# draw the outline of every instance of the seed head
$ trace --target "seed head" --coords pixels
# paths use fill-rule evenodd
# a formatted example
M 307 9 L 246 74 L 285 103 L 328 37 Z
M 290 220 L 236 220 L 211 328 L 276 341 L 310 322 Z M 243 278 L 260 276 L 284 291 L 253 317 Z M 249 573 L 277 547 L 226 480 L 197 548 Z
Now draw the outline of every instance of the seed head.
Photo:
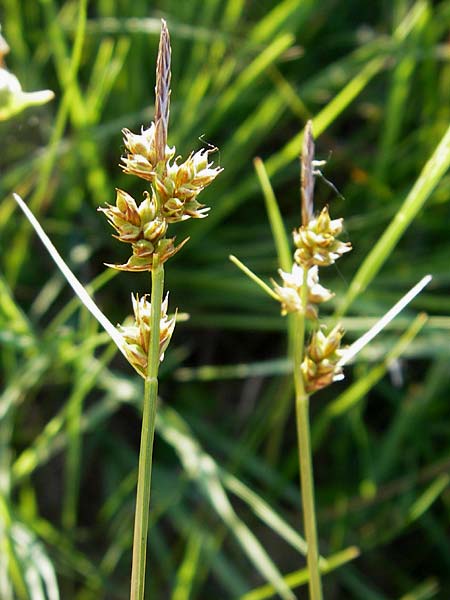
M 167 171 L 161 176 L 157 176 L 154 181 L 161 203 L 161 212 L 169 222 L 177 222 L 192 218 L 206 218 L 209 209 L 197 201 L 197 197 L 217 176 L 223 170 L 218 167 L 212 168 L 213 163 L 208 161 L 209 150 L 201 150 L 192 154 L 182 163 L 178 165 L 177 159 L 171 164 L 167 163 Z
M 151 303 L 146 299 L 150 296 L 145 295 L 141 298 L 132 295 L 132 301 L 135 320 L 134 324 L 130 326 L 118 326 L 125 342 L 125 349 L 128 360 L 139 372 L 145 378 L 147 371 L 148 355 L 150 339 L 151 325 Z M 159 344 L 160 360 L 162 361 L 164 357 L 164 353 L 170 341 L 175 325 L 176 316 L 169 318 L 167 315 L 168 303 L 168 293 L 161 305 L 160 332 L 160 340 Z
M 116 238 L 123 242 L 131 243 L 137 241 L 142 235 L 141 219 L 139 213 L 135 200 L 126 192 L 116 188 L 116 205 L 114 206 L 108 204 L 106 208 L 98 208 L 99 211 L 105 214 L 109 222 L 114 228 L 118 234 Z
M 133 271 L 148 271 L 152 269 L 153 259 L 157 253 L 160 265 L 180 250 L 187 240 L 176 246 L 174 242 L 176 238 L 165 238 L 169 224 L 191 218 L 201 218 L 207 216 L 208 208 L 198 202 L 197 198 L 200 192 L 213 181 L 222 169 L 213 167 L 213 163 L 208 161 L 210 150 L 201 150 L 192 154 L 179 165 L 180 157 L 175 158 L 175 148 L 167 146 L 167 134 L 170 104 L 171 56 L 170 40 L 166 22 L 162 20 L 156 72 L 155 101 L 155 119 L 147 129 L 142 128 L 141 133 L 136 134 L 127 129 L 122 130 L 126 152 L 122 158 L 122 168 L 125 173 L 137 176 L 149 182 L 151 190 L 144 192 L 144 200 L 138 205 L 126 192 L 118 191 L 116 205 L 100 209 L 118 233 L 118 239 L 132 244 L 132 255 L 125 264 L 106 265 L 120 270 Z
M 343 353 L 340 347 L 341 342 L 344 332 L 341 325 L 337 325 L 327 336 L 321 328 L 313 333 L 303 361 L 301 367 L 305 388 L 308 393 L 316 391 L 331 384 L 332 382 L 342 380 L 343 376 L 342 367 L 338 365 Z
M 283 286 L 278 285 L 275 281 L 271 281 L 281 303 L 281 313 L 283 316 L 292 312 L 302 312 L 302 292 L 304 276 L 304 269 L 294 262 L 291 273 L 284 272 L 279 268 L 279 273 L 283 282 Z M 315 305 L 327 301 L 332 298 L 334 294 L 319 283 L 318 266 L 312 266 L 307 273 L 308 299 L 305 316 L 312 320 L 317 319 L 318 313 Z
M 327 266 L 332 264 L 341 256 L 345 253 L 351 251 L 351 244 L 342 242 L 335 238 L 342 232 L 343 223 L 343 219 L 339 219 L 331 220 L 329 215 L 328 208 L 324 207 L 319 216 L 310 220 L 306 226 L 302 225 L 299 229 L 293 232 L 294 243 L 297 249 L 294 255 L 295 261 L 299 264 L 309 268 L 314 265 L 321 266 Z
M 125 173 L 135 175 L 153 183 L 156 175 L 159 160 L 156 145 L 156 128 L 153 121 L 148 129 L 142 129 L 140 134 L 135 134 L 127 129 L 123 129 L 124 142 L 127 152 L 121 159 L 123 163 L 121 166 Z M 163 159 L 164 163 L 172 159 L 175 153 L 175 148 L 166 145 Z

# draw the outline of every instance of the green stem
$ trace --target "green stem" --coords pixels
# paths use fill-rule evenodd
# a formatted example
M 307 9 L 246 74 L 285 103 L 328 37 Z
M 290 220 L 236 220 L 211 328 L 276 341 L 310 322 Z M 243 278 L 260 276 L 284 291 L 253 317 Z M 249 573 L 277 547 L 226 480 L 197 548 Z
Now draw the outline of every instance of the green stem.
M 297 313 L 295 322 L 296 340 L 293 353 L 294 363 L 294 374 L 296 405 L 296 418 L 298 441 L 301 489 L 305 535 L 307 543 L 307 563 L 309 574 L 309 591 L 311 600 L 322 600 L 322 589 L 319 565 L 319 555 L 314 494 L 314 486 L 310 434 L 309 411 L 309 397 L 305 390 L 301 369 L 304 352 L 305 324 L 305 314 L 308 298 L 307 269 L 304 269 L 303 277 L 302 298 L 303 313 Z
M 144 600 L 146 560 L 152 469 L 153 447 L 155 429 L 158 388 L 158 373 L 160 358 L 160 324 L 164 277 L 164 267 L 159 261 L 159 257 L 155 255 L 153 261 L 151 299 L 151 324 L 147 376 L 145 380 L 143 413 L 138 475 L 132 561 L 131 590 L 130 600 Z

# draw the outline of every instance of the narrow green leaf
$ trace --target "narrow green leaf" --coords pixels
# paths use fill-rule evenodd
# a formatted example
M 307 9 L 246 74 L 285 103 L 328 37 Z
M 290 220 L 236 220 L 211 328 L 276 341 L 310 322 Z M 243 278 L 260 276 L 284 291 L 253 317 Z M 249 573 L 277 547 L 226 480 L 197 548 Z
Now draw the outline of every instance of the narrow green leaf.
M 330 422 L 335 418 L 340 416 L 348 411 L 360 401 L 385 374 L 391 362 L 395 360 L 402 355 L 406 348 L 416 336 L 425 324 L 427 319 L 427 315 L 419 314 L 404 334 L 403 334 L 395 345 L 386 356 L 383 362 L 370 370 L 364 377 L 357 380 L 334 400 L 328 405 L 316 420 L 313 427 L 312 438 L 313 447 L 317 447 L 328 429 Z
M 419 177 L 400 208 L 391 222 L 374 246 L 357 271 L 337 312 L 338 317 L 344 315 L 356 297 L 366 289 L 390 255 L 392 251 L 407 228 L 416 216 L 450 166 L 450 125 L 431 157 L 425 165 Z
M 329 573 L 343 565 L 355 559 L 359 556 L 359 550 L 355 547 L 350 547 L 345 550 L 331 556 L 326 559 L 326 565 L 321 567 L 321 572 L 325 574 Z M 272 597 L 276 595 L 276 590 L 271 585 L 266 585 L 248 592 L 239 599 L 242 600 L 264 600 Z M 309 578 L 308 570 L 305 568 L 286 575 L 285 580 L 291 588 L 296 588 L 308 582 Z
M 448 486 L 450 482 L 450 476 L 447 474 L 442 474 L 434 480 L 431 484 L 414 503 L 410 508 L 408 512 L 408 521 L 411 523 L 415 521 L 425 514 L 430 507 Z
M 272 530 L 276 532 L 293 547 L 299 551 L 302 555 L 306 556 L 307 548 L 305 540 L 284 520 L 273 510 L 267 502 L 266 502 L 239 479 L 223 470 L 221 470 L 220 475 L 226 488 L 235 494 L 242 500 L 247 503 L 254 513 L 260 517 L 262 521 L 268 525 Z
M 236 514 L 220 481 L 219 470 L 212 457 L 205 453 L 190 433 L 187 426 L 179 415 L 172 409 L 160 407 L 157 419 L 159 433 L 176 451 L 187 473 L 199 486 L 217 513 L 236 538 L 248 557 L 262 576 L 268 579 L 283 599 L 296 600 L 294 596 L 275 565 L 256 537 Z
M 193 530 L 190 535 L 187 542 L 184 558 L 177 573 L 175 585 L 172 595 L 172 600 L 189 600 L 191 596 L 193 585 L 199 565 L 202 545 L 202 536 L 197 531 Z
M 279 265 L 282 270 L 286 272 L 290 272 L 292 267 L 292 254 L 289 241 L 279 207 L 272 187 L 263 162 L 260 158 L 255 158 L 254 163 L 255 168 L 263 193 L 270 225 L 277 252 Z
M 231 262 L 232 262 L 253 281 L 270 296 L 274 299 L 278 301 L 279 299 L 274 290 L 267 285 L 267 284 L 245 265 L 236 257 L 230 254 L 229 258 Z
M 401 596 L 400 600 L 428 600 L 435 597 L 439 591 L 439 583 L 437 579 L 431 578 L 421 583 L 412 590 L 405 595 Z

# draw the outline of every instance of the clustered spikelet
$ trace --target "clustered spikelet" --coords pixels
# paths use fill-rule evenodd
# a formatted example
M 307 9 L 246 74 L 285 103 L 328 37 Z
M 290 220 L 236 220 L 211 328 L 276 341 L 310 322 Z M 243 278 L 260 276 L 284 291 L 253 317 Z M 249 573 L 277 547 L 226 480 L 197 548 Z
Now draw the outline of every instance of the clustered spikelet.
M 281 312 L 283 316 L 289 313 L 302 311 L 302 291 L 304 276 L 304 269 L 295 263 L 290 274 L 279 269 L 279 273 L 284 285 L 280 286 L 274 280 L 272 284 L 281 304 Z M 318 316 L 318 311 L 315 305 L 326 301 L 333 297 L 334 294 L 319 283 L 318 272 L 317 266 L 313 266 L 307 272 L 308 301 L 305 316 L 309 319 L 316 320 Z
M 134 199 L 125 191 L 118 189 L 116 191 L 116 205 L 114 206 L 108 204 L 106 208 L 97 209 L 105 214 L 109 222 L 114 228 L 119 235 L 114 236 L 121 241 L 130 243 L 135 242 L 141 237 L 142 231 L 142 223 L 140 213 Z
M 340 345 L 344 332 L 341 326 L 337 325 L 327 336 L 321 328 L 312 333 L 311 339 L 304 359 L 301 366 L 306 392 L 311 393 L 329 385 L 333 382 L 343 379 L 342 367 L 338 364 L 343 354 Z
M 144 193 L 144 200 L 138 205 L 130 195 L 122 190 L 117 190 L 116 205 L 100 209 L 105 215 L 118 234 L 117 239 L 131 244 L 133 253 L 128 262 L 122 265 L 108 265 L 117 269 L 131 271 L 146 271 L 152 269 L 154 252 L 159 254 L 160 262 L 164 262 L 181 249 L 186 240 L 176 247 L 174 238 L 165 238 L 168 225 L 191 218 L 205 218 L 210 209 L 198 202 L 197 197 L 216 177 L 222 169 L 212 165 L 208 158 L 211 150 L 200 150 L 192 154 L 183 162 L 179 164 L 180 156 L 172 160 L 176 149 L 166 146 L 165 158 L 161 161 L 157 161 L 155 134 L 156 128 L 152 122 L 150 129 L 143 131 L 141 135 L 135 135 L 124 129 L 124 139 L 128 152 L 124 159 L 124 172 L 144 178 L 151 183 L 151 191 Z
M 163 159 L 159 160 L 156 144 L 156 128 L 153 121 L 148 129 L 142 128 L 141 134 L 135 134 L 125 128 L 122 131 L 126 153 L 121 159 L 123 164 L 121 166 L 125 173 L 140 177 L 148 181 L 153 182 L 156 176 L 156 169 L 162 170 L 164 163 L 173 158 L 176 149 L 166 145 Z
M 155 118 L 148 129 L 142 129 L 140 134 L 135 134 L 127 129 L 122 129 L 126 151 L 122 159 L 122 168 L 125 173 L 139 177 L 149 182 L 151 190 L 144 193 L 144 198 L 139 205 L 128 193 L 122 190 L 117 190 L 116 205 L 100 208 L 116 231 L 118 240 L 132 245 L 132 255 L 125 264 L 107 265 L 120 270 L 131 271 L 151 271 L 154 257 L 156 253 L 160 264 L 178 252 L 187 240 L 175 246 L 175 238 L 166 238 L 168 225 L 191 218 L 201 218 L 206 217 L 209 209 L 198 202 L 197 197 L 216 177 L 222 169 L 214 166 L 208 159 L 211 150 L 202 149 L 189 155 L 185 161 L 180 163 L 181 157 L 175 157 L 176 149 L 167 145 L 167 134 L 170 99 L 170 60 L 171 54 L 169 34 L 165 23 L 163 23 L 160 40 L 157 64 Z
M 342 255 L 352 249 L 350 243 L 337 240 L 343 229 L 343 219 L 330 219 L 328 207 L 323 208 L 318 216 L 314 216 L 313 200 L 315 177 L 318 172 L 315 168 L 322 163 L 314 160 L 314 142 L 312 134 L 312 125 L 309 120 L 305 128 L 301 165 L 302 224 L 299 229 L 293 231 L 293 239 L 295 247 L 293 268 L 290 273 L 279 271 L 282 281 L 282 285 L 272 281 L 275 294 L 280 302 L 282 315 L 298 312 L 303 313 L 306 318 L 312 321 L 314 329 L 301 366 L 305 390 L 308 394 L 342 378 L 342 369 L 338 364 L 341 357 L 340 343 L 343 335 L 343 329 L 338 325 L 326 336 L 318 320 L 318 305 L 331 299 L 334 294 L 319 283 L 319 268 L 331 265 Z
M 121 333 L 125 342 L 125 348 L 128 360 L 144 378 L 147 372 L 150 334 L 151 314 L 151 304 L 148 300 L 148 294 L 141 297 L 132 295 L 132 302 L 135 321 L 133 325 L 118 327 Z M 163 360 L 165 351 L 170 341 L 175 326 L 176 316 L 169 318 L 167 314 L 168 304 L 168 293 L 161 306 L 159 352 L 161 361 Z
M 136 176 L 148 182 L 149 189 L 143 193 L 143 198 L 139 203 L 126 191 L 117 188 L 115 205 L 108 204 L 98 210 L 104 214 L 116 233 L 115 237 L 122 242 L 131 245 L 131 255 L 125 264 L 106 264 L 115 269 L 134 272 L 151 271 L 155 264 L 161 265 L 181 249 L 188 239 L 177 245 L 174 237 L 167 237 L 168 225 L 191 218 L 202 218 L 207 216 L 208 208 L 198 202 L 198 196 L 216 177 L 222 170 L 209 161 L 211 149 L 192 152 L 184 162 L 176 154 L 176 149 L 167 145 L 167 137 L 170 106 L 171 55 L 170 38 L 166 24 L 163 20 L 157 60 L 155 96 L 155 117 L 149 127 L 136 134 L 126 128 L 122 130 L 125 152 L 121 159 L 121 167 L 126 174 Z M 132 299 L 136 322 L 134 326 L 121 329 L 128 348 L 128 359 L 141 373 L 145 373 L 150 332 L 149 326 L 150 304 L 145 297 Z M 167 301 L 166 296 L 161 317 L 161 348 L 168 343 L 175 321 L 166 317 Z
M 329 214 L 328 207 L 324 207 L 318 217 L 311 219 L 306 226 L 302 225 L 298 230 L 294 230 L 293 234 L 294 242 L 296 249 L 294 256 L 295 261 L 300 265 L 309 268 L 314 265 L 322 267 L 331 265 L 341 256 L 345 253 L 351 251 L 351 244 L 337 240 L 336 237 L 342 232 L 343 224 L 343 219 L 337 219 L 331 220 Z
M 192 218 L 205 218 L 209 209 L 197 201 L 197 195 L 212 182 L 221 170 L 220 168 L 212 168 L 212 163 L 208 161 L 208 156 L 211 150 L 201 150 L 192 154 L 182 163 L 178 165 L 179 156 L 171 163 L 167 162 L 167 170 L 164 176 L 155 176 L 155 186 L 161 202 L 161 211 L 167 221 L 171 223 Z

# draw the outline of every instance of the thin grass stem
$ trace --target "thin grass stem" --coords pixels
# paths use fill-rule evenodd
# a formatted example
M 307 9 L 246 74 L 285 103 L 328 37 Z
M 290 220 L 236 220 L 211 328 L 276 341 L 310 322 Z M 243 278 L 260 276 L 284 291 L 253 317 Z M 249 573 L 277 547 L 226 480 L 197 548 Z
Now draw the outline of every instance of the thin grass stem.
M 229 258 L 231 262 L 232 262 L 253 281 L 270 296 L 279 302 L 279 298 L 275 292 L 260 278 L 243 263 L 233 255 L 230 255 Z
M 133 546 L 131 586 L 131 600 L 144 600 L 147 543 L 151 488 L 152 464 L 158 390 L 158 374 L 160 359 L 160 325 L 164 278 L 164 267 L 159 261 L 159 257 L 156 253 L 153 258 L 151 300 L 151 325 L 147 373 L 144 389 L 144 400 L 138 474 Z
M 309 591 L 311 600 L 322 600 L 322 588 L 319 564 L 319 554 L 314 493 L 314 487 L 309 416 L 309 397 L 305 389 L 301 368 L 304 353 L 305 325 L 305 314 L 308 298 L 307 269 L 304 269 L 302 292 L 302 301 L 303 311 L 295 314 L 295 329 L 296 341 L 293 352 L 293 359 L 295 390 L 296 420 L 299 456 L 300 480 L 305 536 L 307 543 L 307 563 L 309 574 Z

